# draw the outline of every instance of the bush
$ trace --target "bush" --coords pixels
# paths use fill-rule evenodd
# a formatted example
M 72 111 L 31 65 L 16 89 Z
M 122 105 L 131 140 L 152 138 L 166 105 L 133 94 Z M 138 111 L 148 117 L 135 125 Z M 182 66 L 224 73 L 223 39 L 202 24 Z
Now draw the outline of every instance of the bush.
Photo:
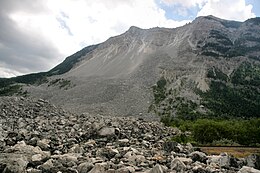
M 190 131 L 192 134 L 192 139 L 190 138 L 189 140 L 195 140 L 198 144 L 207 145 L 237 145 L 237 144 L 249 146 L 257 146 L 260 142 L 260 118 L 254 118 L 249 120 L 238 119 L 232 120 L 227 120 L 221 119 L 223 120 L 213 119 L 199 119 L 194 121 L 188 120 L 184 120 L 176 119 L 172 120 L 170 124 L 173 126 L 178 128 L 183 131 Z M 175 141 L 185 141 L 186 139 L 180 136 L 181 137 L 176 137 Z
M 185 144 L 189 142 L 190 143 L 194 143 L 192 144 L 196 143 L 194 142 L 192 137 L 190 136 L 188 136 L 183 133 L 180 133 L 182 134 L 173 137 L 172 140 L 179 143 Z

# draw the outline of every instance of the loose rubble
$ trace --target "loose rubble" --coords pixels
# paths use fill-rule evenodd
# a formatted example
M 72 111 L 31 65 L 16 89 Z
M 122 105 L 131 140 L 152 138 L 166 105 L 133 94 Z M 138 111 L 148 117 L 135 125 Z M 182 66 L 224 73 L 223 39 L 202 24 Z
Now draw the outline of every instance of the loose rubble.
M 134 172 L 145 173 L 174 173 L 178 172 L 199 173 L 260 173 L 259 169 L 259 156 L 255 155 L 242 159 L 235 158 L 226 154 L 222 154 L 218 156 L 208 156 L 204 153 L 194 150 L 191 144 L 182 145 L 170 140 L 173 136 L 177 134 L 179 130 L 163 126 L 160 122 L 151 122 L 136 118 L 130 117 L 121 117 L 95 116 L 88 114 L 75 115 L 58 108 L 43 99 L 36 100 L 20 97 L 2 97 L 0 101 L 0 172 L 7 173 L 112 173 L 130 173 Z

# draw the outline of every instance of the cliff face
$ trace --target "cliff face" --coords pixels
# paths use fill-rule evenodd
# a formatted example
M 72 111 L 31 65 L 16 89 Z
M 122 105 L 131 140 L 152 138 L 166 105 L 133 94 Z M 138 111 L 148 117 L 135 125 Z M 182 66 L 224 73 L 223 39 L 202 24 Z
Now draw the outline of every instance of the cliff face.
M 32 96 L 44 98 L 75 112 L 95 112 L 100 114 L 127 115 L 140 115 L 165 114 L 175 116 L 178 112 L 177 104 L 185 102 L 185 104 L 194 103 L 199 107 L 204 107 L 198 112 L 212 112 L 211 108 L 202 102 L 207 97 L 201 94 L 212 91 L 212 83 L 216 82 L 220 82 L 226 86 L 231 86 L 235 89 L 238 85 L 243 87 L 250 86 L 257 88 L 255 94 L 259 100 L 259 83 L 260 23 L 259 18 L 250 19 L 244 22 L 229 21 L 220 19 L 213 16 L 207 16 L 205 17 L 200 17 L 182 27 L 171 29 L 163 28 L 141 29 L 136 27 L 132 27 L 126 32 L 121 35 L 111 38 L 101 44 L 88 47 L 80 51 L 68 58 L 62 63 L 48 72 L 47 82 L 37 86 L 31 85 L 23 88 Z M 235 80 L 234 76 L 242 80 L 242 83 Z M 244 68 L 243 75 L 240 69 Z

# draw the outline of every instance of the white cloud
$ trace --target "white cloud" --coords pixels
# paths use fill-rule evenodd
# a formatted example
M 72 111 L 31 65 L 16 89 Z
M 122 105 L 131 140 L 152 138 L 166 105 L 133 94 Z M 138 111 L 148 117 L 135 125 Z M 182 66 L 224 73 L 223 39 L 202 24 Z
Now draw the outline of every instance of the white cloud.
M 169 6 L 174 6 L 178 5 L 182 7 L 182 9 L 180 8 L 176 9 L 178 10 L 178 14 L 182 15 L 186 15 L 184 14 L 187 13 L 187 9 L 191 8 L 192 7 L 199 7 L 199 11 L 197 15 L 198 16 L 214 15 L 214 16 L 230 20 L 234 20 L 243 21 L 249 18 L 255 17 L 255 15 L 252 11 L 252 5 L 247 5 L 245 1 L 246 0 L 161 0 L 161 3 L 163 3 Z
M 227 0 L 229 1 L 223 0 L 208 0 L 208 1 L 202 8 L 198 13 L 198 16 L 213 15 L 217 17 L 218 17 L 230 20 L 234 20 L 243 21 L 249 18 L 255 17 L 255 15 L 252 11 L 252 5 L 246 5 L 245 0 Z
M 180 5 L 184 7 L 188 8 L 196 6 L 202 7 L 204 3 L 208 1 L 206 0 L 161 0 L 161 2 L 166 4 L 169 5 Z
M 18 23 L 21 29 L 26 30 L 31 33 L 35 34 L 37 33 L 52 41 L 56 45 L 60 52 L 65 55 L 69 55 L 80 49 L 83 45 L 85 46 L 102 42 L 112 36 L 120 34 L 125 31 L 131 26 L 134 25 L 143 28 L 149 28 L 158 26 L 163 27 L 176 27 L 182 25 L 190 21 L 184 21 L 180 22 L 169 20 L 165 18 L 165 11 L 158 7 L 153 0 L 146 0 L 122 1 L 118 0 L 116 1 L 112 0 L 104 2 L 100 0 L 96 1 L 89 1 L 79 0 L 75 1 L 71 0 L 55 0 L 57 1 L 48 0 L 48 6 L 51 13 L 47 14 L 39 14 L 39 15 L 23 13 L 18 12 L 11 15 L 12 19 Z
M 0 77 L 8 78 L 20 75 L 23 75 L 21 73 L 16 71 L 12 69 L 10 69 L 3 67 L 0 66 L 0 72 L 1 76 Z
M 198 11 L 198 16 L 211 14 L 222 18 L 236 20 L 243 20 L 255 16 L 252 12 L 252 5 L 245 5 L 245 0 L 230 0 L 226 1 L 222 0 L 158 0 L 73 0 L 39 0 L 35 1 L 34 10 L 31 10 L 31 1 L 27 0 L 25 5 L 18 0 L 9 1 L 4 0 L 2 11 L 8 15 L 12 21 L 8 27 L 13 26 L 14 30 L 23 33 L 20 40 L 16 41 L 17 35 L 12 38 L 15 42 L 15 47 L 11 47 L 14 43 L 9 43 L 5 42 L 4 46 L 5 54 L 11 56 L 12 52 L 7 52 L 8 50 L 15 51 L 16 56 L 22 55 L 16 65 L 10 63 L 15 63 L 15 58 L 4 61 L 0 59 L 6 66 L 0 65 L 0 76 L 6 75 L 11 72 L 5 69 L 12 69 L 14 74 L 29 72 L 28 70 L 31 66 L 32 72 L 48 70 L 62 61 L 65 57 L 70 55 L 84 47 L 92 44 L 96 44 L 104 41 L 110 37 L 123 33 L 132 25 L 143 28 L 160 27 L 167 27 L 171 28 L 183 25 L 190 20 L 180 21 L 174 21 L 165 17 L 165 12 L 156 1 L 172 6 L 179 5 L 179 14 L 186 16 L 189 14 L 184 10 L 193 7 L 198 7 L 202 10 Z M 36 65 L 32 68 L 33 64 L 25 65 L 28 61 L 32 62 L 37 61 Z M 26 59 L 23 63 L 18 64 L 18 62 L 22 62 L 22 58 Z M 33 44 L 26 44 L 32 41 L 35 46 L 30 46 Z M 32 55 L 29 53 L 30 49 L 33 53 Z M 40 68 L 38 64 L 42 64 Z M 48 54 L 43 52 L 50 52 Z M 26 41 L 25 36 L 28 38 Z
M 132 25 L 144 28 L 149 28 L 158 26 L 161 27 L 169 27 L 171 28 L 183 25 L 189 21 L 177 21 L 166 19 L 164 10 L 158 7 L 154 0 L 94 0 L 96 1 L 88 0 L 46 0 L 45 2 L 44 13 L 19 9 L 20 10 L 12 10 L 9 16 L 17 25 L 19 30 L 34 36 L 38 37 L 39 41 L 43 38 L 51 43 L 61 56 L 59 57 L 48 58 L 48 60 L 45 64 L 49 69 L 61 62 L 65 57 L 70 55 L 84 47 L 92 44 L 96 44 L 104 41 L 110 37 L 123 33 Z M 1 76 L 4 73 L 0 73 Z

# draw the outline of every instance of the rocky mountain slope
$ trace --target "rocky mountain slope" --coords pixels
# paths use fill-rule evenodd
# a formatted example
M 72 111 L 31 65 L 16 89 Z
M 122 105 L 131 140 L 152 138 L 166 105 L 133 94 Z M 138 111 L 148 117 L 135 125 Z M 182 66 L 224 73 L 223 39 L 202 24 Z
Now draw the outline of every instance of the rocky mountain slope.
M 0 172 L 7 173 L 84 173 L 130 173 L 134 172 L 147 173 L 183 172 L 196 173 L 234 173 L 239 171 L 239 173 L 259 173 L 260 166 L 259 163 L 260 158 L 256 155 L 252 155 L 245 158 L 235 158 L 224 153 L 218 156 L 208 156 L 204 153 L 197 151 L 190 144 L 182 145 L 169 140 L 174 136 L 180 132 L 176 129 L 166 127 L 158 122 L 145 121 L 139 118 L 122 117 L 96 116 L 89 114 L 72 114 L 42 99 L 32 99 L 21 97 L 2 97 L 0 101 Z
M 34 82 L 34 85 L 23 85 L 20 93 L 34 97 L 47 99 L 56 104 L 68 110 L 78 113 L 89 112 L 104 115 L 134 115 L 151 116 L 157 114 L 170 117 L 190 115 L 195 116 L 215 115 L 222 116 L 259 117 L 260 107 L 260 56 L 260 18 L 254 18 L 243 22 L 229 21 L 220 19 L 213 16 L 197 17 L 193 22 L 181 27 L 172 29 L 162 28 L 141 29 L 133 26 L 126 32 L 121 35 L 111 38 L 101 44 L 90 46 L 69 57 L 63 62 L 48 72 L 24 76 L 13 79 L 13 81 L 30 84 Z M 7 91 L 18 90 L 12 86 Z M 1 90 L 2 94 L 6 90 Z

